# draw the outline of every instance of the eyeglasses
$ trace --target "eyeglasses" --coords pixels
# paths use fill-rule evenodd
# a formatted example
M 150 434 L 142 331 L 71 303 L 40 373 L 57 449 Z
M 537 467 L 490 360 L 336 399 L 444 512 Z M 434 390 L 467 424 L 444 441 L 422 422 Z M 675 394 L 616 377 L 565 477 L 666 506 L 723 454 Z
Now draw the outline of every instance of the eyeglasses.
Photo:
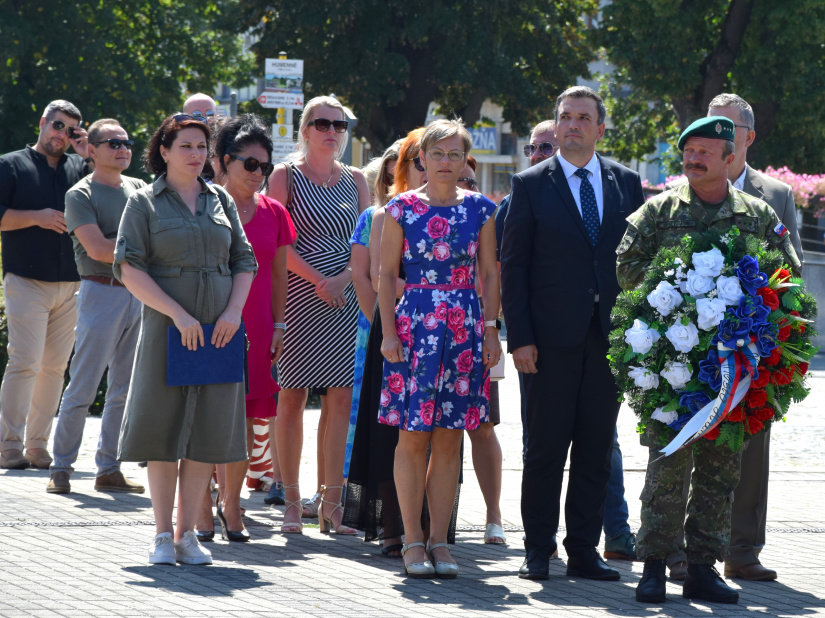
M 450 161 L 455 162 L 463 160 L 465 153 L 459 150 L 452 150 L 446 153 L 441 150 L 435 149 L 426 153 L 429 157 L 435 161 L 441 161 L 444 157 L 446 155 Z
M 126 140 L 114 138 L 110 138 L 110 139 L 94 142 L 91 144 L 96 145 L 108 143 L 110 147 L 114 150 L 118 150 L 122 148 L 129 150 L 131 150 L 134 144 L 134 140 L 126 139 Z
M 383 177 L 383 183 L 387 186 L 391 186 L 394 182 L 394 174 L 391 174 L 387 172 L 386 171 Z
M 344 120 L 331 120 L 322 118 L 318 118 L 308 122 L 308 126 L 313 125 L 319 132 L 328 132 L 331 126 L 336 133 L 346 133 L 348 126 L 348 121 Z
M 67 131 L 67 136 L 70 138 L 74 138 L 75 134 L 75 130 L 79 127 L 71 126 L 67 127 L 66 123 L 60 120 L 54 120 L 52 123 L 52 128 L 57 131 L 61 132 L 65 130 Z
M 420 172 L 425 172 L 425 169 L 422 164 L 420 160 L 420 157 L 416 157 L 406 160 L 409 162 L 413 162 L 414 165 L 416 169 Z
M 737 128 L 743 128 L 749 131 L 752 129 L 749 126 L 745 125 L 734 124 L 734 127 Z
M 270 162 L 261 162 L 254 158 L 250 157 L 246 158 L 242 158 L 235 155 L 229 155 L 231 159 L 233 159 L 241 161 L 245 170 L 249 172 L 255 172 L 259 167 L 262 174 L 266 177 L 270 175 L 274 169 L 274 165 Z
M 475 178 L 469 177 L 465 177 L 463 178 L 458 178 L 457 183 L 465 182 L 469 188 L 469 190 L 474 191 L 478 188 L 478 184 Z
M 215 116 L 215 112 L 211 110 L 206 111 L 205 113 L 198 110 L 197 111 L 193 111 L 191 115 L 194 117 L 198 117 L 198 116 L 210 118 Z
M 198 112 L 191 114 L 193 115 L 180 113 L 173 116 L 173 120 L 177 122 L 182 122 L 188 120 L 194 120 L 208 124 L 207 118 Z
M 550 142 L 543 142 L 539 144 L 526 144 L 523 149 L 524 155 L 529 158 L 533 157 L 535 152 L 538 151 L 543 157 L 549 157 L 553 155 L 555 151 L 555 146 Z

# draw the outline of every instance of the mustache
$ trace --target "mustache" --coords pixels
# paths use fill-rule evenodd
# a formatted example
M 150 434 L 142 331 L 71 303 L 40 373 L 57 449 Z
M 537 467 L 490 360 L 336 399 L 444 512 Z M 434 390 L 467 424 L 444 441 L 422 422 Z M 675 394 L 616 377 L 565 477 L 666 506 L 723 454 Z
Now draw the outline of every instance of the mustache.
M 692 163 L 688 163 L 683 166 L 687 170 L 694 170 L 707 171 L 707 169 L 705 165 Z

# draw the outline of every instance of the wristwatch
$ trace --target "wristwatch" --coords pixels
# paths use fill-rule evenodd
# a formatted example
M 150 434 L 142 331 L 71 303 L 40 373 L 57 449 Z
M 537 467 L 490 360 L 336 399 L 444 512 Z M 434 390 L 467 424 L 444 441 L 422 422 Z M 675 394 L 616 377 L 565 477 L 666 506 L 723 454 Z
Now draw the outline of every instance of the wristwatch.
M 500 331 L 501 329 L 501 322 L 498 318 L 494 320 L 489 320 L 484 322 L 484 327 L 494 327 L 498 330 Z
M 276 329 L 280 329 L 284 331 L 285 334 L 287 327 L 286 323 L 282 323 L 274 322 L 273 326 L 275 330 Z

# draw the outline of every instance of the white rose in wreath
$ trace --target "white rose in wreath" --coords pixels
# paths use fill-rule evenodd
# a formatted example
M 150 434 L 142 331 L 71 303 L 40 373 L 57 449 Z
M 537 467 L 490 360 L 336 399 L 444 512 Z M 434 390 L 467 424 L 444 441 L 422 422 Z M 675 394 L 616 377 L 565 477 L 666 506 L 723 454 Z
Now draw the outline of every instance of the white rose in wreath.
M 648 325 L 639 319 L 635 319 L 632 328 L 625 330 L 625 342 L 632 347 L 634 353 L 643 354 L 647 353 L 661 336 L 656 330 L 650 329 Z
M 716 280 L 717 298 L 725 302 L 725 304 L 730 306 L 738 304 L 743 294 L 739 280 L 736 276 L 731 277 L 721 276 Z
M 723 319 L 726 309 L 725 301 L 718 298 L 710 299 L 704 298 L 697 300 L 696 304 L 698 316 L 697 324 L 700 329 L 705 330 L 711 330 L 717 326 Z
M 648 390 L 657 388 L 659 384 L 659 376 L 648 368 L 630 366 L 629 369 L 628 376 L 633 379 L 636 386 L 644 390 Z
M 694 268 L 699 275 L 713 278 L 717 277 L 721 274 L 724 263 L 724 257 L 719 249 L 715 247 L 708 252 L 694 253 L 692 256 L 692 261 Z
M 664 407 L 660 407 L 655 409 L 651 416 L 652 419 L 659 421 L 667 425 L 675 421 L 678 417 L 678 413 L 674 411 L 664 412 Z
M 675 390 L 681 390 L 687 385 L 691 378 L 691 371 L 689 366 L 683 362 L 667 361 L 664 367 L 660 374 L 670 385 Z
M 715 286 L 713 278 L 699 274 L 696 270 L 692 269 L 688 271 L 686 279 L 681 285 L 682 291 L 687 293 L 696 298 L 704 297 L 709 291 L 713 290 Z
M 674 308 L 682 304 L 683 300 L 682 295 L 669 282 L 661 281 L 654 290 L 649 293 L 647 297 L 648 303 L 663 316 L 669 315 Z
M 684 326 L 680 321 L 669 327 L 665 335 L 677 351 L 685 353 L 689 352 L 699 343 L 698 330 L 696 326 L 691 322 Z

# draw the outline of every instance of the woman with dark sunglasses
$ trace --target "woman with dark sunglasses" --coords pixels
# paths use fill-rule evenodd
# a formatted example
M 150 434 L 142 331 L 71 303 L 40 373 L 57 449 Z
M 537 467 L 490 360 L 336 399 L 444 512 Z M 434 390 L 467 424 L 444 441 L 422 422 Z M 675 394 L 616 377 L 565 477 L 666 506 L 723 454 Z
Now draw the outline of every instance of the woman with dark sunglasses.
M 299 150 L 283 165 L 278 165 L 273 173 L 268 195 L 287 206 L 297 232 L 297 241 L 287 250 L 288 290 L 286 313 L 287 331 L 284 337 L 284 352 L 278 364 L 281 387 L 276 436 L 278 455 L 284 484 L 286 508 L 281 532 L 302 533 L 301 514 L 316 510 L 309 505 L 302 510 L 298 480 L 303 442 L 303 414 L 310 388 L 326 389 L 326 395 L 322 395 L 322 412 L 319 424 L 319 477 L 323 479 L 320 502 L 316 502 L 322 531 L 332 529 L 338 534 L 355 534 L 355 530 L 341 525 L 342 511 L 340 504 L 343 485 L 343 473 L 354 373 L 354 356 L 358 308 L 352 281 L 350 240 L 361 212 L 369 206 L 370 193 L 361 171 L 339 163 L 348 140 L 346 115 L 342 104 L 334 97 L 316 97 L 305 105 L 298 134 Z
M 282 354 L 287 290 L 286 247 L 294 241 L 295 235 L 290 218 L 281 204 L 260 193 L 273 169 L 271 161 L 273 145 L 270 132 L 261 119 L 253 114 L 231 118 L 222 124 L 215 139 L 216 168 L 225 188 L 235 202 L 240 220 L 258 263 L 258 274 L 254 280 L 242 312 L 249 342 L 248 357 L 248 392 L 246 396 L 246 439 L 247 453 L 250 457 L 254 441 L 253 418 L 274 419 L 276 412 L 275 394 L 281 389 L 272 377 L 271 368 Z M 217 513 L 223 538 L 230 541 L 247 542 L 250 537 L 242 522 L 240 498 L 249 462 L 245 460 L 224 465 L 226 470 L 217 473 L 222 480 L 217 503 Z M 205 525 L 197 530 L 202 541 L 210 539 L 209 526 Z M 270 439 L 274 441 L 274 423 L 270 423 Z

